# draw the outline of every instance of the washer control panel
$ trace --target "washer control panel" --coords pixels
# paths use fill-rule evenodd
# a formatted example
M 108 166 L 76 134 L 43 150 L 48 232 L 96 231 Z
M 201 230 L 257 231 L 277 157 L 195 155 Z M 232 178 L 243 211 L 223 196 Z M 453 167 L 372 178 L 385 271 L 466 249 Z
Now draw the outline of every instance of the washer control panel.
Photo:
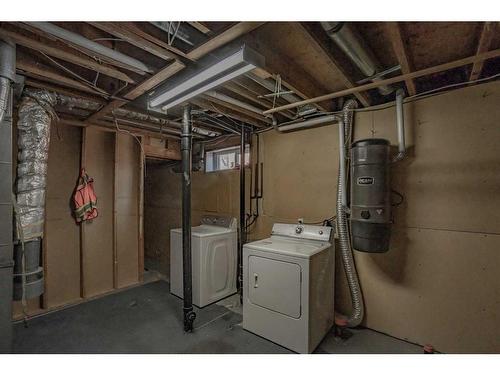
M 235 228 L 237 227 L 237 223 L 236 218 L 228 216 L 206 215 L 202 217 L 201 222 L 201 224 L 218 226 L 226 228 Z

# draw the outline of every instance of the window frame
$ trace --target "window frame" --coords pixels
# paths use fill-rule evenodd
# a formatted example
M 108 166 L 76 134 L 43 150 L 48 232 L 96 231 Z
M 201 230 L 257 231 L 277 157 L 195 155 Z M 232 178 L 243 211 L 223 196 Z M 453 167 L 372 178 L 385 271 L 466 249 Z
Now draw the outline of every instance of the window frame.
M 213 149 L 205 151 L 205 162 L 204 169 L 205 173 L 222 172 L 226 171 L 239 170 L 241 162 L 241 156 L 240 154 L 241 146 L 231 146 L 218 149 Z M 234 153 L 235 157 L 235 163 L 234 167 L 224 168 L 221 169 L 219 163 L 219 156 L 230 155 Z M 245 168 L 250 168 L 251 147 L 249 143 L 245 143 L 245 155 L 247 156 L 245 159 Z M 211 163 L 208 162 L 209 157 L 213 158 Z M 212 169 L 208 170 L 209 163 L 212 167 Z

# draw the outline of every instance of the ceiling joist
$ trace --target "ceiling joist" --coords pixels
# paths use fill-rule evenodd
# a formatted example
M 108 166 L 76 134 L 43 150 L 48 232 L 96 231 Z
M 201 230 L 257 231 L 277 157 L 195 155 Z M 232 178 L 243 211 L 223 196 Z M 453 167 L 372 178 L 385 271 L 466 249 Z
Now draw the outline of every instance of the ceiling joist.
M 233 26 L 227 30 L 216 36 L 192 51 L 187 55 L 191 59 L 197 59 L 202 57 L 223 45 L 239 37 L 245 33 L 258 27 L 264 23 L 242 22 Z M 124 98 L 128 100 L 134 100 L 146 92 L 152 89 L 185 67 L 181 61 L 176 60 L 146 80 L 124 95 Z M 87 121 L 94 121 L 113 110 L 126 104 L 126 101 L 114 100 L 100 110 L 89 117 Z
M 496 26 L 496 22 L 484 22 L 481 33 L 476 53 L 477 55 L 489 50 L 494 34 Z M 473 65 L 469 80 L 470 81 L 476 80 L 480 77 L 484 63 L 484 60 L 480 61 L 476 61 Z
M 100 64 L 93 59 L 75 54 L 49 45 L 30 38 L 17 33 L 0 28 L 0 36 L 11 40 L 17 44 L 36 51 L 85 68 L 131 84 L 135 84 L 134 80 L 124 73 L 110 66 L 104 64 Z
M 114 22 L 87 22 L 97 28 L 105 32 L 129 43 L 135 46 L 164 60 L 169 61 L 175 59 L 176 55 L 166 49 L 162 48 L 156 44 L 153 43 L 138 35 L 126 28 L 122 27 L 122 25 L 118 23 Z
M 482 61 L 500 56 L 500 49 L 496 49 L 491 51 L 446 63 L 435 66 L 410 73 L 374 82 L 348 89 L 324 95 L 279 107 L 264 111 L 264 114 L 270 114 L 287 109 L 295 108 L 299 106 L 325 101 L 344 96 L 350 95 L 356 92 L 366 91 L 384 85 L 388 85 L 403 81 L 437 73 L 477 62 Z
M 412 72 L 412 65 L 409 59 L 405 44 L 402 35 L 401 28 L 398 22 L 388 22 L 386 26 L 392 45 L 392 47 L 397 58 L 403 74 L 408 74 Z M 411 79 L 406 79 L 405 82 L 409 95 L 412 96 L 416 94 L 416 89 L 414 81 Z
M 308 39 L 311 45 L 317 53 L 325 59 L 328 63 L 332 69 L 339 77 L 345 87 L 350 88 L 355 86 L 354 82 L 347 74 L 340 64 L 335 58 L 329 51 L 328 46 L 313 33 L 306 23 L 297 23 L 297 26 L 300 30 Z M 371 104 L 369 96 L 365 93 L 358 92 L 354 94 L 363 106 L 368 106 Z

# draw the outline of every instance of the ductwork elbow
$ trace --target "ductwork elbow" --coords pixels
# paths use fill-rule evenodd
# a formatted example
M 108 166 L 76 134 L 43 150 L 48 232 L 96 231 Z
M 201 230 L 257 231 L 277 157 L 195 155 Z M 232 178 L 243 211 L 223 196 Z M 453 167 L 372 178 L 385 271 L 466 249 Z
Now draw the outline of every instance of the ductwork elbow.
M 15 79 L 16 67 L 16 53 L 15 44 L 0 39 L 0 123 L 3 121 L 4 117 L 7 112 L 10 98 L 11 86 Z
M 321 25 L 329 37 L 349 58 L 366 77 L 371 77 L 381 71 L 379 64 L 373 53 L 356 34 L 348 23 L 340 22 L 321 22 Z M 379 92 L 383 95 L 387 95 L 393 92 L 395 88 L 385 85 L 378 88 Z M 374 78 L 373 81 L 381 80 L 381 78 Z

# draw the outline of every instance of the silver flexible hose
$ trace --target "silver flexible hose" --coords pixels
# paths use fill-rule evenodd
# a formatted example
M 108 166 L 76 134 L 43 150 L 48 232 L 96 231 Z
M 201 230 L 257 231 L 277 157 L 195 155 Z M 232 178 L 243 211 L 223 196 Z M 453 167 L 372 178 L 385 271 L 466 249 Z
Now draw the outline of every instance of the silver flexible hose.
M 340 249 L 342 260 L 350 292 L 352 304 L 352 311 L 347 320 L 349 327 L 355 327 L 359 325 L 363 319 L 364 315 L 364 305 L 363 298 L 355 265 L 351 246 L 349 226 L 348 225 L 347 214 L 342 197 L 345 193 L 347 178 L 344 180 L 339 170 L 337 197 L 337 230 L 339 238 Z M 351 143 L 353 111 L 357 106 L 357 102 L 354 100 L 348 100 L 343 108 L 343 115 L 344 131 L 343 138 L 338 140 L 347 146 Z M 346 161 L 346 154 L 343 159 L 339 160 L 339 163 L 344 163 L 348 166 L 348 161 Z M 347 151 L 350 148 L 346 147 Z

